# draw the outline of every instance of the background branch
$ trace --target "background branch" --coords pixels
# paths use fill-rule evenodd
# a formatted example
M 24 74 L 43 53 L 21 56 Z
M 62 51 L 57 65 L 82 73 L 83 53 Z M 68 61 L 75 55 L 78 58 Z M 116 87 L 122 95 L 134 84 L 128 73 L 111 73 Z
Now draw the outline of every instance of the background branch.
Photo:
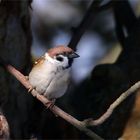
M 117 100 L 113 102 L 108 109 L 100 118 L 96 120 L 89 119 L 82 121 L 84 122 L 86 126 L 93 126 L 102 124 L 106 120 L 110 117 L 115 108 L 120 104 L 129 96 L 140 88 L 140 81 L 138 82 L 131 87 L 126 91 L 121 94 L 119 98 L 115 99 Z
M 99 10 L 99 5 L 101 1 L 99 0 L 93 0 L 93 1 L 90 6 L 82 20 L 78 27 L 74 28 L 73 30 L 73 34 L 71 39 L 69 43 L 68 42 L 68 46 L 72 48 L 74 50 L 76 50 L 76 47 L 82 36 L 85 32 L 92 24 L 92 22 L 94 19 L 98 10 Z

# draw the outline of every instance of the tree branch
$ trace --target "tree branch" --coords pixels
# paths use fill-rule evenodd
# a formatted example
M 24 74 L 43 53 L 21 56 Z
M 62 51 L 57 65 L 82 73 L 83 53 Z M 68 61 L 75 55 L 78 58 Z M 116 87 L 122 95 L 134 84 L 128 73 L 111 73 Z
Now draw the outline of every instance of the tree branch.
M 59 116 L 77 128 L 81 131 L 83 132 L 90 137 L 96 140 L 103 140 L 103 138 L 102 138 L 89 129 L 87 128 L 86 127 L 84 123 L 76 119 L 67 113 L 62 110 L 58 107 L 54 105 L 52 108 L 49 108 L 49 107 L 47 103 L 50 101 L 45 97 L 44 96 L 39 94 L 34 88 L 31 92 L 31 94 L 44 104 L 46 107 L 47 109 L 48 107 L 55 115 Z M 31 89 L 32 87 L 32 86 L 22 73 L 21 73 L 12 66 L 10 65 L 6 65 L 5 67 L 9 73 L 10 73 L 18 80 L 23 84 L 26 89 Z
M 82 36 L 85 32 L 93 23 L 92 21 L 93 21 L 98 12 L 101 12 L 108 9 L 112 8 L 113 4 L 113 1 L 108 2 L 108 3 L 101 6 L 100 7 L 101 0 L 93 0 L 93 1 L 87 11 L 81 22 L 77 27 L 73 28 L 73 34 L 70 41 L 69 40 L 68 46 L 74 50 L 76 50 L 76 47 L 80 40 Z
M 99 5 L 101 1 L 99 0 L 93 0 L 92 4 L 91 5 L 87 11 L 81 22 L 78 27 L 74 28 L 74 31 L 71 39 L 69 43 L 68 42 L 68 46 L 74 50 L 76 50 L 76 47 L 82 36 L 85 32 L 92 24 L 92 22 L 94 18 L 95 17 L 97 12 L 99 9 Z
M 99 125 L 106 121 L 111 115 L 116 107 L 120 104 L 129 96 L 133 93 L 135 93 L 140 87 L 140 81 L 136 83 L 126 91 L 121 94 L 119 98 L 115 99 L 117 100 L 113 102 L 108 109 L 101 117 L 96 120 L 91 119 L 87 119 L 83 121 L 85 124 L 85 126 L 94 126 Z

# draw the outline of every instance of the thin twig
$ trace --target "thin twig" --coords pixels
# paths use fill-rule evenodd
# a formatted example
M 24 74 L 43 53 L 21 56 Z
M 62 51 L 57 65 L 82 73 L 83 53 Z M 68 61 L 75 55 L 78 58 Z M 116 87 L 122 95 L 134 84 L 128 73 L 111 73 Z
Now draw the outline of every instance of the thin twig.
M 90 137 L 96 140 L 103 140 L 103 138 L 102 138 L 89 129 L 87 128 L 86 127 L 83 122 L 80 121 L 76 119 L 67 113 L 62 110 L 58 107 L 54 105 L 52 108 L 48 108 L 56 115 L 59 116 L 77 128 L 81 131 L 83 132 Z M 11 65 L 7 65 L 5 66 L 9 73 L 10 73 L 15 77 L 24 85 L 26 89 L 31 89 L 32 87 L 32 86 L 22 73 L 21 73 L 12 66 Z M 31 94 L 44 104 L 46 107 L 47 108 L 49 107 L 47 103 L 50 102 L 47 98 L 41 95 L 34 89 L 31 92 Z
M 111 115 L 116 107 L 122 103 L 125 99 L 133 93 L 135 93 L 140 87 L 140 81 L 136 83 L 126 91 L 122 93 L 119 97 L 120 98 L 118 98 L 112 103 L 108 109 L 101 117 L 96 120 L 91 119 L 87 119 L 82 122 L 84 122 L 86 126 L 94 126 L 99 125 L 106 121 Z

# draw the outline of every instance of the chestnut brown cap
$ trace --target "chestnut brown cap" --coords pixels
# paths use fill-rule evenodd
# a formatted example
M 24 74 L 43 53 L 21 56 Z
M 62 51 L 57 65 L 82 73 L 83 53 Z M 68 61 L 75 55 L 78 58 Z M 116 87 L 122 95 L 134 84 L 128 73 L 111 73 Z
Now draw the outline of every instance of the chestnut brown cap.
M 59 54 L 70 53 L 74 53 L 74 51 L 70 48 L 62 45 L 58 45 L 60 46 L 57 46 L 48 50 L 48 53 L 50 57 L 53 57 Z

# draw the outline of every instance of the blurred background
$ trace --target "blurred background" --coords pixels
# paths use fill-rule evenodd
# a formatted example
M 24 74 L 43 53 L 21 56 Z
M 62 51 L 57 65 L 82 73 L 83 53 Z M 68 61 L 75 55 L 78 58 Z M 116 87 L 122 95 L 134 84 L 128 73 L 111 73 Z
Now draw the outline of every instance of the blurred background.
M 78 26 L 84 15 L 92 0 L 33 0 L 31 13 L 32 21 L 31 25 L 32 27 L 33 42 L 32 47 L 32 54 L 34 59 L 42 55 L 47 49 L 51 47 L 55 47 L 56 45 L 61 44 L 67 45 L 69 43 L 72 33 L 72 28 Z M 75 60 L 73 67 L 73 78 L 76 84 L 82 80 L 89 75 L 94 66 L 100 63 L 107 63 L 105 62 L 111 63 L 115 61 L 117 57 L 121 50 L 121 48 L 118 43 L 115 35 L 113 14 L 110 10 L 106 10 L 99 13 L 93 22 L 92 27 L 88 29 L 88 31 L 84 34 L 77 47 L 77 51 L 81 58 Z M 129 0 L 134 11 L 139 16 L 140 6 L 139 8 L 140 0 Z M 101 3 L 104 4 L 110 0 L 105 0 Z M 80 68 L 80 73 L 79 71 Z

